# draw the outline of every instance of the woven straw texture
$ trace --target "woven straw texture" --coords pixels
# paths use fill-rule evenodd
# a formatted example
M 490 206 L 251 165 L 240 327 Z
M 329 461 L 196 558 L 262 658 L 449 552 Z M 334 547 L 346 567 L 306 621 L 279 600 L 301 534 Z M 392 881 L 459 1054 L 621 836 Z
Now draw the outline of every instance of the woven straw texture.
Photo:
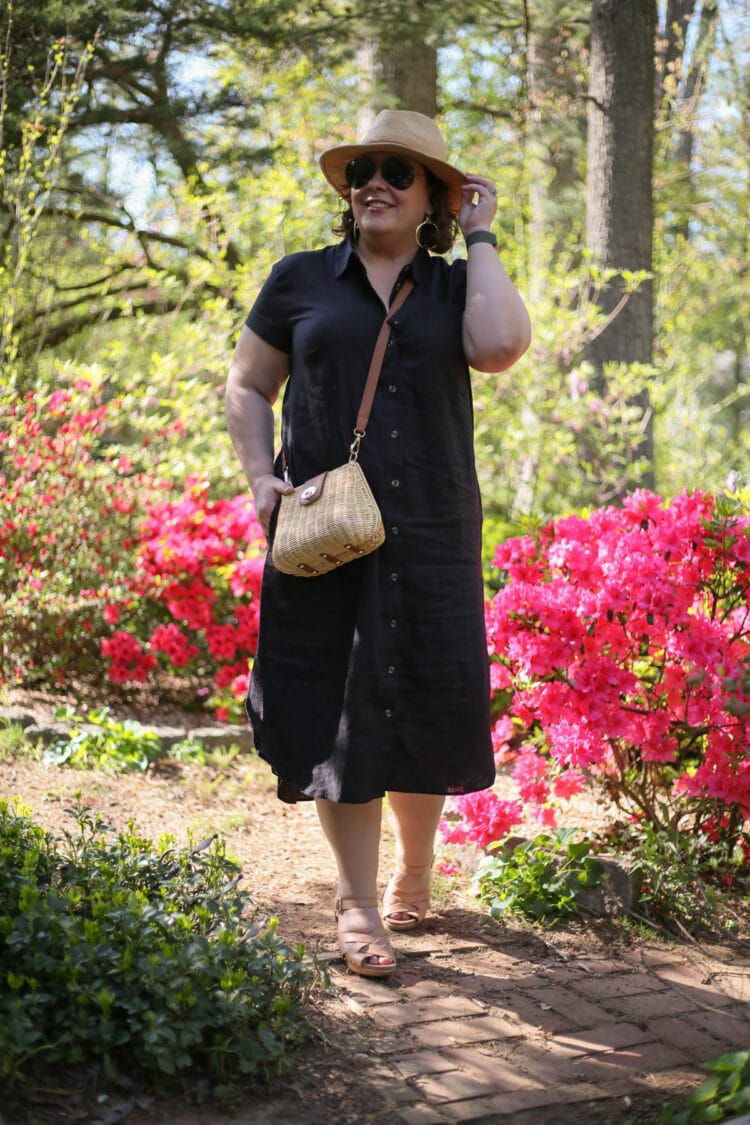
M 301 485 L 282 497 L 271 558 L 275 567 L 284 573 L 305 577 L 313 577 L 327 572 L 373 551 L 383 543 L 385 536 L 381 515 L 363 472 L 358 463 L 352 461 L 328 473 L 320 498 L 308 505 L 300 504 L 299 497 L 307 485 Z

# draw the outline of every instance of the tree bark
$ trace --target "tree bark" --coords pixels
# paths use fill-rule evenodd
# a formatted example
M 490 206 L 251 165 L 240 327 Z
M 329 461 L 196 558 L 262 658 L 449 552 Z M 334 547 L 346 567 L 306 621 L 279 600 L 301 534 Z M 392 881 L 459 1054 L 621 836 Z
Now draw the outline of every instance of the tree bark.
M 677 173 L 676 180 L 682 188 L 681 207 L 676 208 L 678 217 L 672 232 L 688 241 L 690 237 L 690 216 L 694 200 L 693 173 L 693 158 L 695 134 L 694 121 L 708 65 L 708 60 L 714 43 L 718 18 L 717 0 L 703 0 L 701 8 L 695 42 L 686 67 L 683 34 L 682 51 L 673 64 L 679 70 L 675 93 L 675 113 L 682 106 L 682 120 L 672 157 Z
M 418 33 L 406 25 L 401 36 L 386 34 L 383 38 L 368 41 L 359 52 L 364 79 L 369 89 L 367 105 L 360 115 L 360 131 L 365 130 L 379 111 L 385 108 L 402 108 L 420 112 L 432 118 L 437 115 L 437 48 L 424 42 Z
M 685 50 L 686 31 L 696 9 L 697 0 L 667 0 L 664 23 L 660 29 L 658 48 L 658 87 L 660 95 L 664 97 L 672 93 L 670 79 L 673 75 L 678 79 L 677 71 L 681 66 Z
M 603 269 L 650 272 L 652 265 L 653 198 L 652 183 L 654 119 L 656 0 L 593 0 L 591 16 L 591 51 L 588 118 L 587 241 L 595 265 Z M 653 286 L 649 279 L 625 300 L 624 306 L 588 347 L 587 356 L 600 375 L 606 363 L 651 364 L 653 347 Z M 624 298 L 626 285 L 619 274 L 605 287 L 599 304 L 605 314 L 611 314 Z M 653 466 L 653 435 L 647 391 L 638 398 L 645 422 L 640 454 Z M 653 485 L 652 470 L 636 481 L 623 481 L 623 490 L 636 484 Z
M 526 40 L 527 52 L 526 83 L 529 111 L 527 119 L 525 147 L 529 187 L 529 297 L 533 307 L 542 294 L 547 269 L 559 251 L 566 234 L 584 218 L 580 204 L 580 176 L 578 158 L 585 148 L 586 125 L 571 55 L 575 49 L 570 30 L 565 26 L 562 0 L 533 4 L 526 3 Z

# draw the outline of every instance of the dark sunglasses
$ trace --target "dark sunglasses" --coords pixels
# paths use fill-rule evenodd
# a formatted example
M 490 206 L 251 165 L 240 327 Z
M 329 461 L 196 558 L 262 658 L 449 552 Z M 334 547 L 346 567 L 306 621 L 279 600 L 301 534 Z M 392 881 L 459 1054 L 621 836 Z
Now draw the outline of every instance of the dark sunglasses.
M 402 191 L 408 189 L 414 182 L 416 175 L 415 167 L 410 161 L 396 156 L 385 156 L 380 165 L 380 173 L 383 178 L 391 187 Z M 359 189 L 363 187 L 372 179 L 375 174 L 377 166 L 376 162 L 371 156 L 363 156 L 350 160 L 347 164 L 345 170 L 346 183 L 351 188 Z

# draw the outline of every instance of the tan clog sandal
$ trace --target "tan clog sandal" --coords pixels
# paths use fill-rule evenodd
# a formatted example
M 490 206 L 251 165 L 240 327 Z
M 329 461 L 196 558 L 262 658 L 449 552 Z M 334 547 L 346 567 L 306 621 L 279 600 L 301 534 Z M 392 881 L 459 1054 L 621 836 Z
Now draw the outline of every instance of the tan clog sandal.
M 396 967 L 395 955 L 383 926 L 381 922 L 369 930 L 349 930 L 338 928 L 338 944 L 350 971 L 364 977 L 383 978 L 393 973 Z M 335 914 L 337 925 L 344 912 L 354 908 L 367 909 L 378 905 L 376 899 L 356 899 L 339 897 L 335 901 Z M 375 957 L 388 958 L 391 964 L 368 963 L 368 959 Z
M 414 929 L 424 920 L 430 903 L 430 892 L 433 859 L 426 865 L 420 866 L 400 864 L 389 883 L 384 896 L 384 923 L 391 931 L 402 931 Z M 423 881 L 423 887 L 416 891 L 407 892 L 402 889 L 403 875 L 420 876 Z M 400 918 L 395 915 L 407 915 Z

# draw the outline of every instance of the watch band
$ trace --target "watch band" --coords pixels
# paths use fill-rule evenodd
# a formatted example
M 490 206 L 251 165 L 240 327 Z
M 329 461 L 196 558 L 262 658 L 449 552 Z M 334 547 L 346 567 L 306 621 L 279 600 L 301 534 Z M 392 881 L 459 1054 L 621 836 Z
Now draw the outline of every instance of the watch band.
M 486 230 L 478 230 L 472 232 L 465 237 L 465 244 L 467 249 L 472 245 L 478 243 L 487 243 L 497 248 L 498 244 L 496 236 L 493 232 Z

